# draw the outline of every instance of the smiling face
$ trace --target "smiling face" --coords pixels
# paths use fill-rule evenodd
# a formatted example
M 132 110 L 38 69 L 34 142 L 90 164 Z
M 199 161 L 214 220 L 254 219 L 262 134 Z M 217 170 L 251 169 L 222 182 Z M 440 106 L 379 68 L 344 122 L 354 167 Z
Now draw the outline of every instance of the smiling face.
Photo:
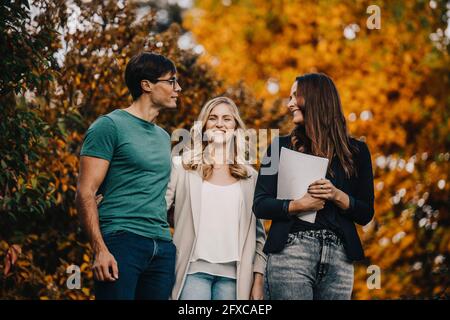
M 236 121 L 231 110 L 230 106 L 224 103 L 221 103 L 214 107 L 211 111 L 207 119 L 205 127 L 207 136 L 212 138 L 215 143 L 223 143 L 229 140 L 233 135 L 234 131 L 236 127 Z
M 287 105 L 288 108 L 292 115 L 292 119 L 293 123 L 297 125 L 305 123 L 304 122 L 304 116 L 302 111 L 304 107 L 305 101 L 303 97 L 298 93 L 298 85 L 297 81 L 295 81 L 292 86 L 290 92 L 289 101 Z
M 156 79 L 159 80 L 151 85 L 151 89 L 150 98 L 153 105 L 162 108 L 166 108 L 173 109 L 177 107 L 177 102 L 178 96 L 182 88 L 180 86 L 176 80 L 176 74 L 169 72 Z

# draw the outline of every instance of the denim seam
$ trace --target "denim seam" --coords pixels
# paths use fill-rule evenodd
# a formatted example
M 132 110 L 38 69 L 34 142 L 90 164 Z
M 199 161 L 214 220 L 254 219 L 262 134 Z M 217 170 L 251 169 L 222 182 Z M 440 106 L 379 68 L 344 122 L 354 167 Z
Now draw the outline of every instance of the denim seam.
M 265 284 L 266 282 L 265 288 L 267 292 L 267 299 L 270 300 L 271 300 L 270 288 L 269 283 L 269 279 L 268 275 L 270 271 L 269 268 L 269 260 L 271 256 L 270 253 L 267 258 L 266 271 L 264 275 L 265 279 Z
M 157 254 L 158 246 L 158 245 L 156 240 L 154 239 L 152 239 L 154 244 L 153 252 L 151 257 L 150 259 L 150 263 Z

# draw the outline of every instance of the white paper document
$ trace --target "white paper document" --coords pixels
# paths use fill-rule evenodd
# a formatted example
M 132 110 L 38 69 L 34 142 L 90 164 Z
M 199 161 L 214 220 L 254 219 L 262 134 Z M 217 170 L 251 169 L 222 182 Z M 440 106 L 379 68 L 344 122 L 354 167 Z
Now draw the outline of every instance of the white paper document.
M 307 192 L 309 185 L 318 180 L 325 178 L 329 159 L 310 155 L 295 151 L 282 147 L 280 157 L 280 161 L 278 171 L 278 178 L 277 199 L 285 199 L 294 200 L 303 197 Z M 300 219 L 311 223 L 315 223 L 316 211 L 312 211 L 310 212 L 302 212 L 296 216 Z

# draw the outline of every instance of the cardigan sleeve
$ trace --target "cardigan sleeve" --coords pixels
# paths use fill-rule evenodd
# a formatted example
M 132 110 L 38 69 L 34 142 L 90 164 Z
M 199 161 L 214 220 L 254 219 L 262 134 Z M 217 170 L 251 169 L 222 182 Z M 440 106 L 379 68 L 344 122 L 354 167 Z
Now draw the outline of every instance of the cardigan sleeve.
M 255 254 L 253 264 L 253 273 L 258 272 L 256 273 L 264 274 L 265 272 L 267 257 L 263 250 L 267 236 L 266 235 L 264 224 L 264 220 L 258 219 L 256 217 L 256 239 Z M 252 167 L 252 172 L 251 176 L 253 191 L 256 185 L 256 179 L 257 173 Z
M 173 157 L 171 161 L 172 162 L 171 167 L 171 172 L 169 181 L 165 197 L 167 208 L 167 210 L 170 210 L 174 202 L 178 177 L 178 173 L 177 166 L 181 161 L 180 157 Z
M 265 244 L 266 238 L 266 233 L 264 227 L 263 220 L 257 219 L 256 220 L 256 249 L 255 256 L 253 264 L 253 272 L 264 274 L 265 272 L 267 257 L 264 253 L 263 250 Z

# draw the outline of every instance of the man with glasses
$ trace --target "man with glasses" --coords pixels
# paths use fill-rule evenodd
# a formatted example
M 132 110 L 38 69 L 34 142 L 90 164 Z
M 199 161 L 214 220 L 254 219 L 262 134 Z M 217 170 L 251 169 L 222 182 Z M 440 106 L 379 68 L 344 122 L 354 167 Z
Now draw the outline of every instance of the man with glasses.
M 174 282 L 175 250 L 167 220 L 165 196 L 171 168 L 171 143 L 169 134 L 154 122 L 161 109 L 175 109 L 181 88 L 176 79 L 176 68 L 172 61 L 161 55 L 145 52 L 131 58 L 125 70 L 125 80 L 134 102 L 127 108 L 115 110 L 108 114 L 100 117 L 88 128 L 82 147 L 76 201 L 82 224 L 88 236 L 94 252 L 93 272 L 95 280 L 95 293 L 97 299 L 168 299 Z M 103 198 L 97 209 L 96 194 L 102 194 Z

